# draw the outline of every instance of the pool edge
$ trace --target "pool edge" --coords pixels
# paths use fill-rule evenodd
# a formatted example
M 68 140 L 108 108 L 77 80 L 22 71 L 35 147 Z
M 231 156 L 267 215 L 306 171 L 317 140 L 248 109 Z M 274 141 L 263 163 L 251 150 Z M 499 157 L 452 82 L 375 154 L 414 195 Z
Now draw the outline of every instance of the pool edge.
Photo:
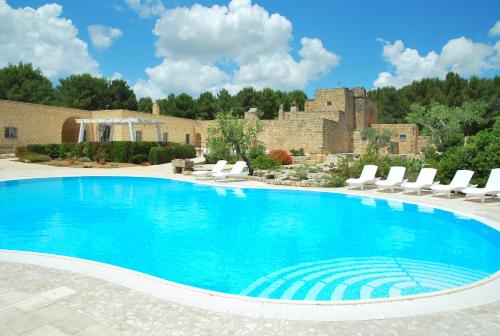
M 500 270 L 486 278 L 463 286 L 441 291 L 402 297 L 349 301 L 304 301 L 264 299 L 221 293 L 180 284 L 136 271 L 104 263 L 78 258 L 31 252 L 8 250 L 0 250 L 0 261 L 27 264 L 53 268 L 76 273 L 99 279 L 168 301 L 184 305 L 219 312 L 246 316 L 254 318 L 267 318 L 306 321 L 353 321 L 408 317 L 474 307 L 500 300 Z

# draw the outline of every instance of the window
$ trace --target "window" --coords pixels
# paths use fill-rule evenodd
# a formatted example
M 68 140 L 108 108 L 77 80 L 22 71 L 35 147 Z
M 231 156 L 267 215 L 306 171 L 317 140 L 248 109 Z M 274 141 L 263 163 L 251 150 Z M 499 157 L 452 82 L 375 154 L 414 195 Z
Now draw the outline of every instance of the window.
M 162 136 L 162 141 L 164 142 L 168 142 L 168 133 L 166 132 L 164 132 Z
M 99 138 L 101 142 L 110 141 L 111 127 L 110 125 L 100 124 L 99 127 Z
M 407 135 L 405 134 L 400 134 L 399 137 L 399 141 L 402 142 L 406 142 L 407 140 Z
M 17 139 L 17 128 L 13 127 L 5 127 L 4 136 L 5 138 L 10 139 Z
M 332 106 L 332 102 L 331 101 L 327 101 L 326 105 L 328 106 Z
M 135 134 L 135 140 L 138 141 L 142 141 L 142 131 L 136 131 Z
M 190 134 L 186 134 L 185 138 L 185 142 L 186 144 L 190 144 Z

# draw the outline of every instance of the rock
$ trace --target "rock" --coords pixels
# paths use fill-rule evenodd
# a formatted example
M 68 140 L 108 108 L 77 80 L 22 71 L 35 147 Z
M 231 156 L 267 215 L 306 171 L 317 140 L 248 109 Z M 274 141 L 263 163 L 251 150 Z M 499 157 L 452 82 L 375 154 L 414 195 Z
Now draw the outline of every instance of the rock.
M 92 168 L 92 163 L 88 162 L 86 162 L 83 164 L 83 168 Z

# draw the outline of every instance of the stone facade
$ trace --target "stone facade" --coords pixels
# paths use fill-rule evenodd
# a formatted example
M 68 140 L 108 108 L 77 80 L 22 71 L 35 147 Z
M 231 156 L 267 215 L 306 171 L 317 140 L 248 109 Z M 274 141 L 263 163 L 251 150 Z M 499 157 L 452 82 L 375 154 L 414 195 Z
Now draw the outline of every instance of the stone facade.
M 363 128 L 372 127 L 383 130 L 389 130 L 394 133 L 393 141 L 398 143 L 398 152 L 404 154 L 415 154 L 420 150 L 417 126 L 412 124 L 399 125 L 377 124 L 377 104 L 368 98 L 364 88 L 335 88 L 316 90 L 315 99 L 305 101 L 304 111 L 300 111 L 294 103 L 289 112 L 280 107 L 277 120 L 261 120 L 264 130 L 258 139 L 269 149 L 304 149 L 307 154 L 327 155 L 333 153 L 362 153 L 367 144 L 361 140 L 360 134 Z M 77 142 L 79 126 L 74 120 L 80 118 L 144 118 L 165 121 L 160 127 L 163 140 L 182 143 L 188 142 L 200 148 L 205 148 L 210 127 L 216 127 L 215 121 L 201 121 L 160 115 L 158 105 L 153 103 L 153 113 L 146 113 L 124 110 L 107 110 L 91 111 L 0 100 L 0 148 L 9 148 L 35 143 Z M 155 127 L 151 125 L 133 127 L 144 141 L 157 141 L 157 135 Z M 129 126 L 115 125 L 113 129 L 113 141 L 130 140 Z M 99 134 L 99 125 L 86 125 L 86 140 L 97 141 Z M 7 127 L 17 128 L 17 139 L 6 138 L 4 132 Z M 245 120 L 252 121 L 258 119 L 257 109 L 251 109 L 245 113 Z

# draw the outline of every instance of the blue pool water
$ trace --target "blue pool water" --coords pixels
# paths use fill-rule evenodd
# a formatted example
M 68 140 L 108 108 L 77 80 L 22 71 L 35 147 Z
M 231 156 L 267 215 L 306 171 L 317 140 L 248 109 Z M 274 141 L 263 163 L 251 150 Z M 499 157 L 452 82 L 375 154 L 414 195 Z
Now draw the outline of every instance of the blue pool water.
M 275 299 L 314 300 L 351 300 L 401 296 L 428 292 L 461 286 L 488 276 L 500 269 L 500 232 L 474 220 L 436 209 L 393 201 L 317 192 L 214 187 L 162 179 L 119 177 L 79 177 L 0 182 L 0 248 L 56 254 L 93 260 L 127 268 L 191 286 L 227 293 Z

